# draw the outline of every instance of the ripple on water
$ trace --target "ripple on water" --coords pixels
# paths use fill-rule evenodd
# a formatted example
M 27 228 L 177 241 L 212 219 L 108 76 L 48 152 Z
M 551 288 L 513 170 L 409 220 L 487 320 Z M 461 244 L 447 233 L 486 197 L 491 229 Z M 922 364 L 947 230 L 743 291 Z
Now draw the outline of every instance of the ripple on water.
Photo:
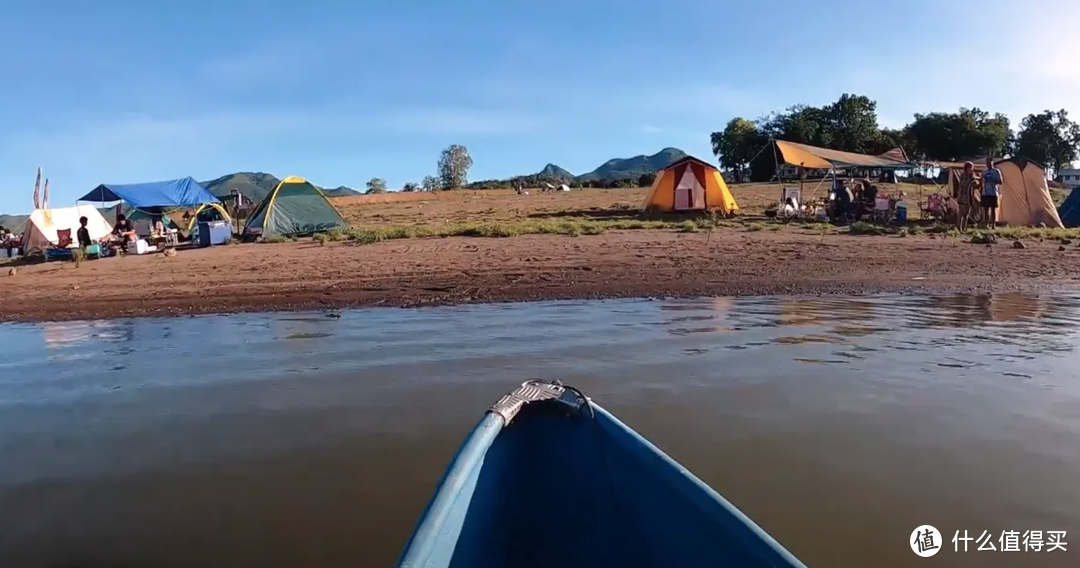
M 294 543 L 338 543 L 322 565 L 390 565 L 460 439 L 496 398 L 525 378 L 558 378 L 580 387 L 714 486 L 787 544 L 807 555 L 809 565 L 899 567 L 891 534 L 909 534 L 911 518 L 939 518 L 950 526 L 1080 526 L 1080 449 L 1080 387 L 1077 383 L 1080 295 L 1054 295 L 711 298 L 649 301 L 571 302 L 401 310 L 377 309 L 323 313 L 217 316 L 0 326 L 0 472 L 0 529 L 16 518 L 21 536 L 0 547 L 0 565 L 64 565 L 61 542 L 73 550 L 102 550 L 103 558 L 205 566 L 196 550 L 232 550 L 235 542 L 261 543 L 219 565 L 302 565 L 312 551 Z M 865 542 L 856 556 L 830 545 L 838 540 Z M 268 527 L 280 529 L 282 538 L 266 538 Z M 202 511 L 218 511 L 211 526 Z M 5 562 L 14 553 L 26 563 Z

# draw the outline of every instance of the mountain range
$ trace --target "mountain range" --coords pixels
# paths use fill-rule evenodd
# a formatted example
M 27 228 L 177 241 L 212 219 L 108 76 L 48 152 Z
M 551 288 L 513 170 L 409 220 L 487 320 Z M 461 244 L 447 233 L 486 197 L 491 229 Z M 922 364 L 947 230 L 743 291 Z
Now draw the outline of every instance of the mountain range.
M 588 182 L 630 180 L 635 180 L 644 174 L 653 174 L 670 164 L 689 155 L 680 149 L 668 147 L 652 155 L 640 155 L 629 158 L 617 158 L 609 160 L 592 171 L 581 175 L 576 175 L 554 164 L 549 164 L 534 176 L 569 182 L 569 181 Z
M 273 175 L 261 172 L 238 172 L 200 183 L 205 188 L 220 199 L 229 198 L 232 190 L 236 190 L 255 202 L 259 202 L 277 186 L 280 180 Z M 331 189 L 319 187 L 329 197 L 338 197 L 356 195 L 361 195 L 360 191 L 344 186 Z
M 549 164 L 536 174 L 521 177 L 570 183 L 575 182 L 587 183 L 636 180 L 644 174 L 653 174 L 675 161 L 687 156 L 681 149 L 668 147 L 652 155 L 640 155 L 629 158 L 617 158 L 609 160 L 590 172 L 580 175 L 576 175 L 554 164 Z M 272 175 L 261 172 L 237 172 L 199 183 L 219 199 L 228 199 L 234 189 L 257 203 L 267 196 L 281 180 Z M 0 225 L 9 229 L 16 233 L 22 233 L 29 215 L 0 215 Z M 331 189 L 321 188 L 328 197 L 338 197 L 362 194 L 360 191 L 344 186 Z

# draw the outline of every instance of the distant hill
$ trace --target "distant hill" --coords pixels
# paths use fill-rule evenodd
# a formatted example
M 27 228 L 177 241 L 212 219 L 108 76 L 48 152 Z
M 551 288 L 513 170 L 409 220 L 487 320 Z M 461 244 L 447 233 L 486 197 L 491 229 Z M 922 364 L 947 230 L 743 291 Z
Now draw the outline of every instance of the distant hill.
M 467 185 L 471 189 L 488 189 L 522 187 L 540 187 L 544 184 L 567 184 L 573 187 L 634 187 L 644 182 L 651 183 L 651 180 L 641 180 L 642 176 L 651 177 L 666 166 L 689 155 L 680 149 L 668 147 L 652 155 L 641 155 L 628 158 L 617 158 L 609 160 L 591 172 L 576 176 L 561 167 L 548 163 L 539 173 L 517 176 L 507 179 L 494 179 L 473 181 Z
M 12 215 L 0 214 L 0 226 L 9 229 L 14 233 L 18 234 L 23 232 L 26 223 L 29 217 L 28 215 Z
M 558 166 L 549 163 L 544 169 L 540 171 L 537 175 L 544 178 L 554 180 L 569 182 L 574 180 L 575 176 L 570 172 Z
M 581 182 L 614 181 L 640 178 L 642 174 L 654 174 L 674 162 L 687 156 L 685 152 L 679 149 L 668 147 L 651 156 L 641 155 L 623 159 L 615 158 L 606 162 L 591 172 L 577 176 L 576 180 Z
M 218 198 L 223 200 L 229 198 L 233 189 L 238 190 L 241 194 L 255 202 L 262 201 L 281 181 L 273 175 L 260 172 L 238 172 L 219 177 L 213 180 L 200 182 L 200 184 Z
M 229 198 L 233 189 L 237 190 L 245 196 L 254 201 L 258 202 L 265 198 L 281 181 L 273 175 L 261 172 L 239 172 L 223 176 L 213 180 L 199 183 L 221 200 Z M 320 188 L 328 197 L 336 197 L 354 195 L 360 195 L 361 192 L 345 186 L 341 186 L 332 189 Z
M 361 195 L 363 192 L 344 186 L 340 186 L 332 189 L 320 188 L 328 197 L 340 197 L 356 195 Z

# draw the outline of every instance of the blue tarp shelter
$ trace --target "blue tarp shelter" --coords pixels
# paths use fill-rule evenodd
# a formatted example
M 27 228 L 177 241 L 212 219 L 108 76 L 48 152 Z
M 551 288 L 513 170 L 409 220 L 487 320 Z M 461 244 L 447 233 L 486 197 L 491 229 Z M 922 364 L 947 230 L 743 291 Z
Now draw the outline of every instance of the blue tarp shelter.
M 123 201 L 135 209 L 193 207 L 208 203 L 220 203 L 219 199 L 190 177 L 166 181 L 132 184 L 101 184 L 77 201 L 106 202 Z
M 1058 213 L 1064 227 L 1069 228 L 1073 228 L 1080 227 L 1080 186 L 1073 189 L 1069 195 L 1058 209 Z

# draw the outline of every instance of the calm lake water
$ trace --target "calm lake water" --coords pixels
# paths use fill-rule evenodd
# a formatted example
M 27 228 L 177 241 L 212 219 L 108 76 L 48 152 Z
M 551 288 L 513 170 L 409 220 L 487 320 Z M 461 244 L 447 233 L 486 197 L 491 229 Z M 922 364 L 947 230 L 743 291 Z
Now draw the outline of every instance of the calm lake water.
M 558 379 L 576 385 L 720 491 L 812 567 L 993 566 L 1079 566 L 1080 550 L 1080 296 L 769 298 L 547 303 L 406 310 L 351 310 L 334 319 L 323 314 L 246 315 L 0 326 L 0 567 L 322 567 L 391 566 L 450 457 L 473 425 L 496 399 L 528 378 Z M 982 552 L 953 553 L 951 539 L 958 530 L 973 537 L 1010 530 L 1067 531 L 1067 552 Z M 944 533 L 947 549 L 931 559 L 919 559 L 908 546 L 911 531 L 927 523 Z

